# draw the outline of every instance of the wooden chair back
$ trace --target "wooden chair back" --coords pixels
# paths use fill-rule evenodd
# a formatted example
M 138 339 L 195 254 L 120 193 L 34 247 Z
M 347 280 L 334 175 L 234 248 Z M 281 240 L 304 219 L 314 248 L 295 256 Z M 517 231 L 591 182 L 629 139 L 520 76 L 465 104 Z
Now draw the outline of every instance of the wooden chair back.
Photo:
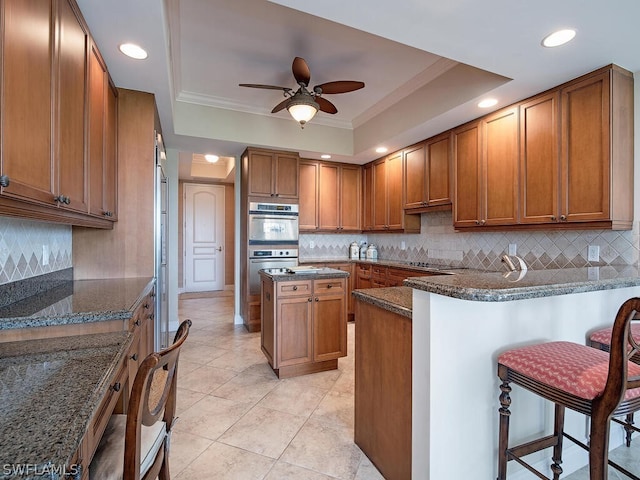
M 176 405 L 177 370 L 180 351 L 187 337 L 192 323 L 191 320 L 185 320 L 180 325 L 176 333 L 173 344 L 165 350 L 152 353 L 144 359 L 138 370 L 133 384 L 127 412 L 127 418 L 125 438 L 124 480 L 140 480 L 141 444 L 141 433 L 142 425 L 151 426 L 162 418 L 166 425 L 167 436 L 164 440 L 164 445 L 159 449 L 153 464 L 143 478 L 156 479 L 164 462 L 164 456 L 168 451 L 167 445 L 168 439 L 174 420 Z

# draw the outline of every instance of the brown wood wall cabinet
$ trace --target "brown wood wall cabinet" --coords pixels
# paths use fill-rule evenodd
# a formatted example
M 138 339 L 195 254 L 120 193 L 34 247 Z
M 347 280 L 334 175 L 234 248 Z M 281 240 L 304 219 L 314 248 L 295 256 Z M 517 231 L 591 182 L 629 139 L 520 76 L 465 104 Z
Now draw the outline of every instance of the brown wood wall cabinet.
M 454 129 L 454 226 L 459 229 L 474 228 L 484 229 L 495 227 L 502 229 L 537 228 L 566 228 L 631 229 L 633 217 L 633 77 L 629 72 L 612 65 L 603 68 L 512 106 Z
M 418 213 L 451 209 L 451 139 L 450 131 L 403 150 L 404 162 L 403 181 L 405 188 L 404 210 L 413 213 Z
M 358 232 L 362 230 L 360 218 L 361 214 L 361 176 L 362 166 L 302 159 L 300 163 L 300 211 L 299 226 L 301 232 Z
M 298 200 L 299 194 L 298 184 L 299 180 L 299 157 L 297 153 L 262 150 L 247 148 L 242 157 L 247 159 L 248 165 L 248 188 L 247 195 L 255 197 L 268 197 L 275 201 L 286 200 Z
M 405 233 L 420 233 L 420 215 L 407 215 L 404 209 L 404 192 L 405 188 L 403 180 L 404 164 L 403 151 L 398 151 L 371 163 L 371 172 L 366 172 L 363 181 L 363 189 L 365 193 L 364 204 L 365 231 L 375 231 Z M 366 211 L 370 208 L 371 212 Z
M 262 314 L 261 347 L 275 373 L 282 378 L 328 370 L 337 368 L 337 359 L 347 355 L 347 346 L 346 283 L 345 278 L 281 281 L 274 281 L 262 276 Z
M 115 102 L 107 95 L 108 73 L 103 67 L 101 86 L 92 80 L 91 59 L 99 54 L 79 9 L 73 0 L 6 0 L 0 4 L 2 23 L 0 94 L 2 99 L 0 142 L 0 214 L 102 228 L 111 228 L 115 215 L 105 215 L 103 209 L 104 197 L 115 198 L 115 185 L 106 179 L 115 168 L 116 154 L 111 117 L 106 118 Z M 99 150 L 110 163 L 107 169 L 93 165 L 92 155 Z M 102 125 L 93 125 L 90 119 L 96 117 L 102 113 Z M 96 188 L 100 190 L 99 211 L 92 200 L 97 197 Z M 115 213 L 115 205 L 108 210 Z M 25 43 L 24 38 L 34 39 Z

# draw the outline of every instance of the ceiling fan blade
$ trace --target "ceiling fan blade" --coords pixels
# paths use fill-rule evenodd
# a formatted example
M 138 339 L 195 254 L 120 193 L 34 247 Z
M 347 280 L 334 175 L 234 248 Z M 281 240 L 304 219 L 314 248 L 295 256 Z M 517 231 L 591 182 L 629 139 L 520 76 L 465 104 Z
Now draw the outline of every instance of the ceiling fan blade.
M 316 97 L 314 100 L 319 104 L 320 110 L 326 113 L 333 114 L 337 113 L 337 109 L 332 103 L 325 99 L 321 97 Z
M 308 66 L 306 62 L 303 58 L 299 57 L 295 57 L 292 66 L 292 71 L 297 83 L 302 82 L 305 87 L 308 86 L 310 79 L 310 71 Z
M 286 91 L 291 90 L 291 89 L 287 87 L 275 86 L 271 85 L 253 84 L 239 84 L 239 86 L 243 87 L 258 88 L 263 89 L 282 90 Z
M 366 85 L 362 82 L 358 81 L 335 81 L 329 82 L 314 87 L 314 91 L 317 87 L 322 89 L 322 94 L 334 94 L 345 93 L 357 90 L 362 88 Z
M 280 111 L 284 109 L 286 105 L 289 101 L 291 99 L 287 98 L 274 107 L 271 113 L 275 113 Z

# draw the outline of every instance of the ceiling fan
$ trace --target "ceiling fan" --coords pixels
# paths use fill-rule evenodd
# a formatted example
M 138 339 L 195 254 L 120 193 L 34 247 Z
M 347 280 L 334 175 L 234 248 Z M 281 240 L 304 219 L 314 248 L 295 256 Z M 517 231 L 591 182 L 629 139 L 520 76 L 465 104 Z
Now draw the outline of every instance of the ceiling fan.
M 322 97 L 323 94 L 335 94 L 351 92 L 363 88 L 365 84 L 359 81 L 333 81 L 314 86 L 312 89 L 308 89 L 310 78 L 310 70 L 305 60 L 300 57 L 295 57 L 292 66 L 292 71 L 299 88 L 295 90 L 287 87 L 257 84 L 239 84 L 239 86 L 245 87 L 278 90 L 282 90 L 286 99 L 274 107 L 271 113 L 275 113 L 286 108 L 295 120 L 299 122 L 302 128 L 319 110 L 331 114 L 337 113 L 337 108 L 329 101 Z

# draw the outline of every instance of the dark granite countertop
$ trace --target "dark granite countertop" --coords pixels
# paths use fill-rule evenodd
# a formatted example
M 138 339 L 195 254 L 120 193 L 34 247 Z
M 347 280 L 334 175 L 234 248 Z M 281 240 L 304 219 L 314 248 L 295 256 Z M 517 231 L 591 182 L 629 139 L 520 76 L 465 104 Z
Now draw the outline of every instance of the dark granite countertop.
M 61 468 L 69 462 L 76 451 L 92 417 L 97 409 L 115 375 L 117 366 L 130 347 L 133 337 L 129 332 L 117 332 L 56 338 L 50 339 L 0 343 L 0 465 L 30 465 L 30 475 L 9 474 L 5 468 L 0 473 L 0 479 L 44 478 L 37 473 L 49 468 Z
M 89 280 L 82 280 L 67 282 L 43 293 L 26 298 L 20 301 L 0 308 L 0 330 L 30 327 L 40 327 L 56 325 L 94 322 L 107 320 L 128 319 L 131 315 L 133 306 L 144 296 L 148 294 L 153 285 L 153 279 L 149 277 L 136 278 Z
M 347 263 L 360 263 L 386 266 L 402 268 L 417 271 L 423 271 L 426 273 L 448 274 L 478 272 L 478 270 L 472 270 L 464 268 L 432 264 L 425 266 L 411 265 L 410 261 L 388 260 L 379 259 L 373 260 L 362 259 L 352 260 L 346 257 L 340 257 L 318 258 L 308 257 L 310 258 L 299 258 L 299 265 L 316 264 Z
M 290 273 L 286 272 L 286 269 L 272 269 L 260 270 L 259 273 L 261 276 L 265 276 L 275 282 L 283 281 L 304 280 L 310 280 L 332 278 L 345 278 L 349 276 L 349 273 L 344 271 L 325 267 L 312 272 L 296 273 Z
M 374 305 L 405 317 L 412 318 L 412 289 L 408 287 L 386 287 L 384 288 L 376 288 L 357 290 L 352 291 L 352 295 L 357 299 Z
M 612 289 L 640 286 L 640 271 L 634 266 L 605 266 L 597 267 L 519 271 L 508 273 L 471 273 L 464 275 L 449 275 L 422 277 L 413 277 L 405 280 L 404 285 L 412 288 L 455 298 L 476 301 L 499 302 Z

